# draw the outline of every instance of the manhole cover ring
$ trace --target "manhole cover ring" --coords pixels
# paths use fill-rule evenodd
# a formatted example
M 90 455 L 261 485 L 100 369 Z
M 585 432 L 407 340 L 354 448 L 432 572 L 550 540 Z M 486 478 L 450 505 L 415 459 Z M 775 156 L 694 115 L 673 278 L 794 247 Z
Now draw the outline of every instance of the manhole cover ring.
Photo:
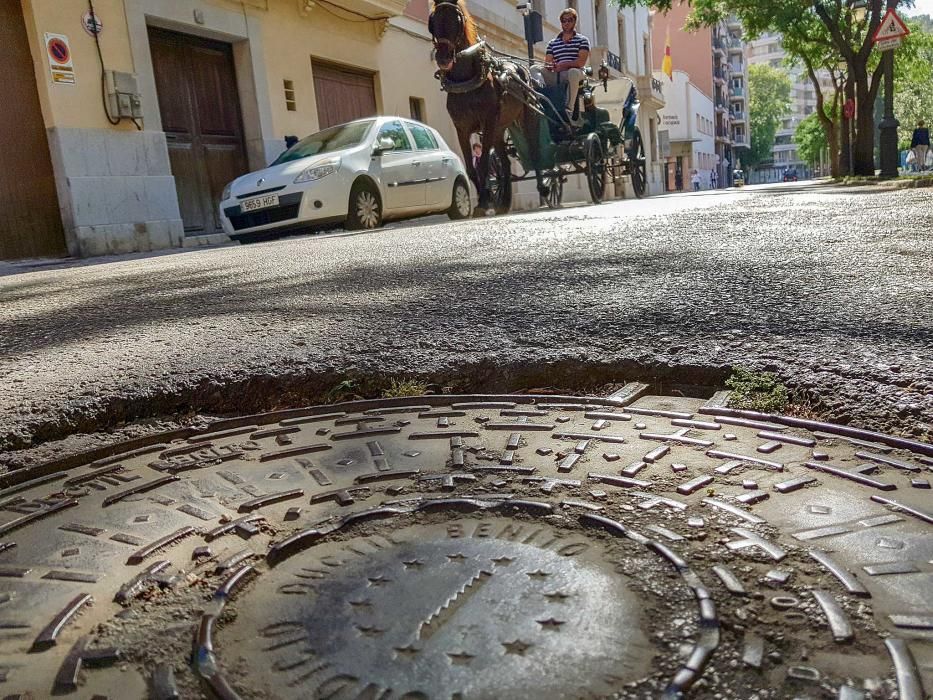
M 614 541 L 643 546 L 638 551 L 662 558 L 665 569 L 673 568 L 693 597 L 693 607 L 683 609 L 698 629 L 683 663 L 665 680 L 667 694 L 675 696 L 689 689 L 702 673 L 719 643 L 719 624 L 713 602 L 698 576 L 673 551 L 609 518 L 587 512 L 557 527 L 544 519 L 556 512 L 551 504 L 528 500 L 419 499 L 406 506 L 369 509 L 308 529 L 272 546 L 266 559 L 272 569 L 247 588 L 258 571 L 248 563 L 230 574 L 214 594 L 214 604 L 202 616 L 194 655 L 196 671 L 211 690 L 220 698 L 239 698 L 230 669 L 242 680 L 247 677 L 284 697 L 317 697 L 336 693 L 392 693 L 392 697 L 519 697 L 539 697 L 562 690 L 573 694 L 602 677 L 607 695 L 658 676 L 651 660 L 660 650 L 640 627 L 641 595 L 627 586 L 627 576 L 585 551 L 594 543 L 585 531 L 604 530 Z M 471 512 L 498 519 L 484 524 L 485 532 L 465 537 L 457 519 Z M 391 519 L 379 536 L 353 537 L 352 527 L 366 521 Z M 325 553 L 328 547 L 356 553 L 358 560 L 348 562 Z M 238 608 L 234 621 L 217 625 L 227 605 Z M 442 514 L 431 526 L 409 516 L 428 513 Z M 580 535 L 556 541 L 549 531 Z

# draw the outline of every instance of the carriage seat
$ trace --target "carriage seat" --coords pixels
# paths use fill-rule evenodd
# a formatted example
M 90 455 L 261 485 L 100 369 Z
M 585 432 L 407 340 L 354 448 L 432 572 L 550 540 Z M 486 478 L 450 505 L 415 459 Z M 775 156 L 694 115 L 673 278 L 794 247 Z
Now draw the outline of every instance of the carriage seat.
M 553 141 L 558 142 L 566 139 L 568 135 L 566 129 L 563 125 L 567 118 L 566 111 L 563 117 L 555 111 L 566 105 L 568 86 L 565 82 L 552 86 L 542 85 L 535 90 L 547 99 L 541 101 L 543 110 L 548 117 L 547 121 Z

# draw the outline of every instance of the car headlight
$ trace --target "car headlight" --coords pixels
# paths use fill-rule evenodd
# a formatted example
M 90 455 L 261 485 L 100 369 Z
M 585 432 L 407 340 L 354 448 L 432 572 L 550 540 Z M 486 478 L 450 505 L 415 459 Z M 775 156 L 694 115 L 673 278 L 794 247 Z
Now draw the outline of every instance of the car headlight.
M 232 189 L 232 182 L 226 185 L 222 193 L 221 201 L 225 201 L 230 198 Z
M 340 159 L 336 159 L 322 163 L 319 163 L 309 167 L 304 170 L 298 175 L 294 181 L 295 184 L 318 180 L 334 173 L 338 170 L 340 163 Z

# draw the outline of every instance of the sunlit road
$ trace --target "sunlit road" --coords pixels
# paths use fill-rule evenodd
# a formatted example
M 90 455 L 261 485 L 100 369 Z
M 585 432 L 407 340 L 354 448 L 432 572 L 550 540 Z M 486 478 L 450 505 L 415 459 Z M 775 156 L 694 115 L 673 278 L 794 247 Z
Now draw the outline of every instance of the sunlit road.
M 0 452 L 66 433 L 105 426 L 123 417 L 157 415 L 175 410 L 252 410 L 274 404 L 245 381 L 293 377 L 297 383 L 333 382 L 350 373 L 429 377 L 444 381 L 485 376 L 505 390 L 512 370 L 585 362 L 621 380 L 656 377 L 674 384 L 725 373 L 735 364 L 774 370 L 791 385 L 810 389 L 812 399 L 827 419 L 929 439 L 933 436 L 933 221 L 928 190 L 837 189 L 801 183 L 661 197 L 458 222 L 438 218 L 401 224 L 374 233 L 304 236 L 254 245 L 90 261 L 44 268 L 2 267 L 0 285 Z

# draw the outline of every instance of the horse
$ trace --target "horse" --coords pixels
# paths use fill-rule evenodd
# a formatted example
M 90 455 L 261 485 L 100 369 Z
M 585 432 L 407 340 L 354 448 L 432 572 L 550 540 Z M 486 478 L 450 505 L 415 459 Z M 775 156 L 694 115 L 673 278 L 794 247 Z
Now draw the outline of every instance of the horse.
M 462 0 L 435 0 L 434 8 L 429 17 L 428 28 L 433 40 L 434 54 L 442 89 L 448 93 L 447 110 L 454 124 L 468 175 L 476 187 L 480 199 L 473 216 L 482 216 L 490 206 L 491 195 L 488 182 L 490 152 L 494 149 L 504 168 L 508 168 L 505 138 L 506 130 L 516 124 L 523 130 L 533 154 L 537 153 L 539 117 L 526 100 L 530 78 L 526 68 L 515 63 L 494 58 L 484 43 L 479 41 L 475 23 Z M 481 133 L 483 150 L 477 169 L 473 164 L 470 139 L 472 133 Z M 544 191 L 540 173 L 536 173 L 539 192 Z

